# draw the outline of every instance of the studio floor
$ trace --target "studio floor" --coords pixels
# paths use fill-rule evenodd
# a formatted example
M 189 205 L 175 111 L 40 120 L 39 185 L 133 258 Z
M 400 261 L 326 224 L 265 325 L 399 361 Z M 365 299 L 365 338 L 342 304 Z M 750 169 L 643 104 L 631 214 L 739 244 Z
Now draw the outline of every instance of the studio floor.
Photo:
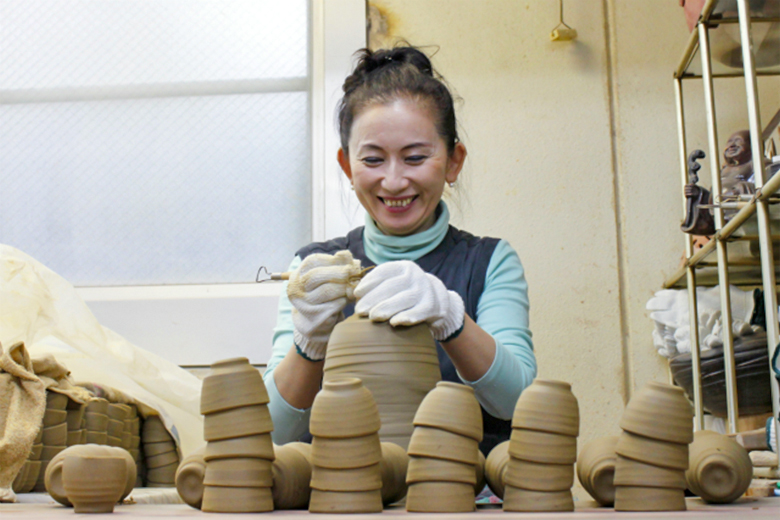
M 688 511 L 683 512 L 639 513 L 616 512 L 612 509 L 596 507 L 595 502 L 578 502 L 574 513 L 505 513 L 497 506 L 482 506 L 474 513 L 435 515 L 420 513 L 408 513 L 402 508 L 390 508 L 383 511 L 382 516 L 413 516 L 423 518 L 445 516 L 452 519 L 477 520 L 481 518 L 490 518 L 506 520 L 525 518 L 542 518 L 546 520 L 569 519 L 578 519 L 582 520 L 600 518 L 622 519 L 665 518 L 669 519 L 682 518 L 688 520 L 711 519 L 716 518 L 765 519 L 780 520 L 780 496 L 770 498 L 743 498 L 732 504 L 718 506 L 708 505 L 697 498 L 687 498 Z M 240 518 L 239 515 L 204 513 L 183 504 L 137 504 L 116 506 L 113 518 L 129 518 L 158 519 L 203 517 L 207 518 L 222 517 Z M 73 509 L 64 507 L 41 495 L 38 500 L 12 504 L 0 504 L 0 510 L 3 520 L 20 519 L 44 519 L 73 517 Z M 307 511 L 277 511 L 269 514 L 284 517 L 288 520 L 309 519 L 313 517 Z M 313 518 L 342 518 L 348 516 L 351 520 L 376 519 L 377 514 L 335 515 L 320 514 Z M 89 518 L 100 518 L 108 515 L 90 515 Z

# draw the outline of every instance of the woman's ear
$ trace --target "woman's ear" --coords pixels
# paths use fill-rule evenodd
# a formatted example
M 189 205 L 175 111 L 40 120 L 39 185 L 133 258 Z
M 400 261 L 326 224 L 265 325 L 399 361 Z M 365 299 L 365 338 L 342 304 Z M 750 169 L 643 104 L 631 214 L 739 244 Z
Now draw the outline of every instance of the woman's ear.
M 448 160 L 447 171 L 445 175 L 445 178 L 448 183 L 455 183 L 463 167 L 467 153 L 465 145 L 462 143 L 458 142 L 455 147 Z
M 348 155 L 343 149 L 344 148 L 339 148 L 337 156 L 338 161 L 341 168 L 344 173 L 351 182 L 352 176 L 351 168 Z

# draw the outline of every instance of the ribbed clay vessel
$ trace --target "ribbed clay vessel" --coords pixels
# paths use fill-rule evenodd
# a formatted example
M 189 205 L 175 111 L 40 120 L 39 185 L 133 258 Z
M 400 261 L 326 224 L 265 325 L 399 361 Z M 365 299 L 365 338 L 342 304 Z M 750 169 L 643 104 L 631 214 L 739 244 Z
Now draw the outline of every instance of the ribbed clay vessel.
M 324 368 L 324 382 L 345 377 L 356 377 L 361 379 L 364 386 L 370 390 L 377 405 L 382 424 L 379 434 L 381 440 L 393 442 L 407 449 L 413 429 L 413 419 L 419 405 L 428 392 L 435 387 L 441 376 L 435 342 L 427 326 L 423 324 L 410 327 L 393 327 L 386 323 L 375 323 L 366 318 L 352 316 L 336 326 L 330 338 Z

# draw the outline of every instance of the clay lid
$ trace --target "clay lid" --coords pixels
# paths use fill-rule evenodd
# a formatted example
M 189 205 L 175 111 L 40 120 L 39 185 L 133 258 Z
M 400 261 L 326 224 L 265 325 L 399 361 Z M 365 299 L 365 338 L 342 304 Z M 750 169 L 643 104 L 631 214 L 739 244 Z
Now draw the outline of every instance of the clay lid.
M 309 424 L 309 430 L 313 436 L 332 438 L 346 438 L 363 436 L 378 432 L 381 426 L 378 409 L 371 393 L 358 378 L 344 378 L 325 382 L 315 398 L 312 406 Z
M 481 442 L 483 436 L 482 417 L 481 408 L 475 396 L 472 388 L 462 384 L 442 381 L 438 383 L 435 388 L 428 393 L 419 406 L 413 420 L 414 426 L 425 426 L 438 428 L 469 437 Z
M 563 434 L 577 437 L 579 433 L 579 410 L 577 400 L 572 393 L 570 384 L 562 381 L 536 379 L 532 384 L 523 391 L 517 402 L 512 421 L 512 427 Z
M 681 388 L 659 382 L 651 381 L 633 396 L 625 409 L 619 425 L 624 430 L 644 436 L 660 440 L 678 443 L 690 443 L 693 439 L 693 411 Z

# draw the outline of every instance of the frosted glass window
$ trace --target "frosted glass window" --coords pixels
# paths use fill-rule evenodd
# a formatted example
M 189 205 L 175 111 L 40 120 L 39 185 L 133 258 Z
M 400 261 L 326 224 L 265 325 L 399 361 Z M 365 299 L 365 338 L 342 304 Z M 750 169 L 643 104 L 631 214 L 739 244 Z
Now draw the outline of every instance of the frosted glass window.
M 0 240 L 33 256 L 79 286 L 252 282 L 259 265 L 286 266 L 298 248 L 311 241 L 311 152 L 308 80 L 308 1 L 47 0 L 0 1 L 0 193 Z M 279 92 L 262 84 L 276 78 L 292 79 Z M 260 86 L 255 93 L 244 87 L 231 93 L 235 79 Z

